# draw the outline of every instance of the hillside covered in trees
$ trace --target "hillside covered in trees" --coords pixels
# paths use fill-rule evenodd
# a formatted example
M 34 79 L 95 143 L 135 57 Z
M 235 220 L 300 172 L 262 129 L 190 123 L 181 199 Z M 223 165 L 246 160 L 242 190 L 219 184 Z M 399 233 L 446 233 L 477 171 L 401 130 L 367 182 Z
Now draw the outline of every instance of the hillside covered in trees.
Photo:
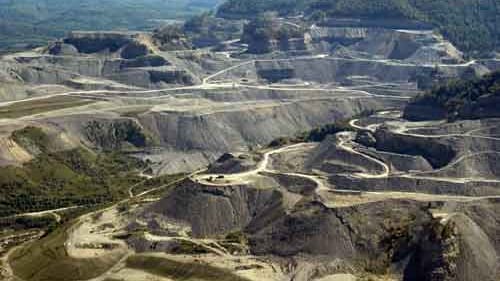
M 38 45 L 44 45 L 50 40 L 65 36 L 67 32 L 77 30 L 150 30 L 169 20 L 182 20 L 205 11 L 213 9 L 218 2 L 214 0 L 144 0 L 140 1 L 130 0 L 44 0 L 0 0 L 0 50 L 21 48 L 29 44 Z
M 494 72 L 479 78 L 468 80 L 452 80 L 444 84 L 437 86 L 429 92 L 413 100 L 407 107 L 405 111 L 405 118 L 412 120 L 423 120 L 430 117 L 430 119 L 445 118 L 449 120 L 464 119 L 474 119 L 483 118 L 500 117 L 500 113 L 498 107 L 500 104 L 500 72 Z
M 326 18 L 339 17 L 353 17 L 373 19 L 380 19 L 395 18 L 417 20 L 431 24 L 458 47 L 469 54 L 477 56 L 485 55 L 499 49 L 500 37 L 500 18 L 498 17 L 500 6 L 499 2 L 495 0 L 445 0 L 441 1 L 421 0 L 284 0 L 271 1 L 263 0 L 249 1 L 245 0 L 229 0 L 219 7 L 218 16 L 229 18 L 251 18 L 260 13 L 267 11 L 274 11 L 282 15 L 289 15 L 305 13 L 309 18 L 320 21 Z

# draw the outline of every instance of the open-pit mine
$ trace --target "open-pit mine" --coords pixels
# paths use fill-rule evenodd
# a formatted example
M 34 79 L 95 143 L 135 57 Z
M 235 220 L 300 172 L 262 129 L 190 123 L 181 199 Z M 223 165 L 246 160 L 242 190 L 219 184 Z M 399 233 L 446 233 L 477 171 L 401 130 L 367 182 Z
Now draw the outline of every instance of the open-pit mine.
M 60 280 L 129 281 L 154 280 L 302 280 L 331 281 L 370 280 L 425 280 L 500 281 L 500 116 L 498 90 L 480 101 L 485 106 L 448 118 L 447 112 L 419 100 L 432 86 L 456 78 L 465 81 L 493 73 L 500 67 L 497 59 L 470 59 L 434 30 L 420 26 L 394 25 L 382 27 L 303 23 L 301 18 L 277 18 L 278 24 L 304 28 L 304 34 L 286 42 L 264 42 L 236 36 L 203 46 L 187 46 L 190 39 L 178 36 L 167 42 L 155 32 L 73 32 L 65 38 L 36 49 L 6 54 L 0 60 L 0 174 L 1 200 L 0 277 L 12 281 Z

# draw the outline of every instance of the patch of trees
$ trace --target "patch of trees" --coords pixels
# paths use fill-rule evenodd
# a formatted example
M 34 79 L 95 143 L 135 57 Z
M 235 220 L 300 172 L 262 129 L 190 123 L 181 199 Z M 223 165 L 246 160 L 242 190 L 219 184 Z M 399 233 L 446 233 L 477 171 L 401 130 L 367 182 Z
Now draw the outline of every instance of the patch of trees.
M 271 42 L 276 41 L 280 45 L 284 45 L 288 43 L 288 40 L 296 38 L 303 38 L 305 31 L 304 27 L 284 23 L 279 21 L 274 13 L 263 13 L 258 16 L 245 25 L 242 33 L 241 41 L 250 45 L 248 49 L 258 49 L 257 53 L 263 53 L 271 51 Z
M 192 44 L 187 38 L 181 25 L 175 24 L 169 24 L 156 29 L 153 32 L 153 38 L 162 50 L 170 51 L 168 50 L 183 50 L 192 48 Z
M 278 147 L 294 143 L 309 142 L 320 142 L 324 140 L 327 136 L 336 134 L 340 132 L 349 131 L 353 131 L 353 128 L 349 125 L 349 121 L 345 119 L 340 119 L 332 123 L 324 125 L 306 132 L 301 133 L 294 137 L 281 137 L 274 140 L 269 144 L 269 147 Z
M 276 0 L 272 1 L 266 0 L 254 0 L 250 1 L 244 0 L 229 0 L 220 6 L 218 10 L 218 16 L 226 18 L 238 19 L 241 18 L 252 18 L 263 12 L 270 11 L 276 12 L 280 15 L 287 15 L 299 12 L 303 10 L 306 6 L 307 0 Z
M 283 24 L 278 21 L 274 13 L 265 13 L 258 16 L 254 19 L 244 26 L 244 30 L 242 38 L 242 42 L 249 42 L 255 40 L 266 40 L 268 41 L 273 39 L 278 40 L 287 40 L 291 38 L 298 38 L 303 37 L 305 30 L 304 28 L 291 25 Z
M 46 0 L 42 1 L 36 0 L 2 0 L 0 6 L 0 50 L 11 47 L 15 50 L 23 45 L 27 48 L 45 45 L 48 41 L 63 37 L 68 32 L 76 30 L 153 30 L 159 22 L 154 19 L 185 19 L 204 11 L 212 9 L 217 4 L 217 0 L 197 0 L 193 1 L 175 0 L 144 0 L 140 1 L 134 0 L 86 0 L 78 1 L 56 0 Z
M 0 229 L 24 230 L 26 229 L 43 228 L 50 227 L 51 225 L 56 224 L 54 217 L 50 216 L 28 217 L 30 216 L 24 217 L 20 217 L 0 218 Z
M 185 33 L 191 40 L 196 48 L 200 48 L 217 44 L 221 42 L 231 40 L 237 38 L 241 35 L 243 24 L 241 21 L 230 21 L 220 18 L 216 18 L 212 12 L 208 12 L 192 17 L 185 22 L 182 28 Z
M 433 107 L 445 111 L 445 117 L 450 120 L 463 119 L 470 119 L 494 117 L 500 117 L 500 111 L 497 109 L 500 104 L 500 72 L 493 72 L 482 77 L 465 80 L 452 80 L 436 86 L 424 95 L 419 96 L 412 101 L 407 108 L 405 115 L 409 115 L 409 111 L 417 106 L 426 107 Z

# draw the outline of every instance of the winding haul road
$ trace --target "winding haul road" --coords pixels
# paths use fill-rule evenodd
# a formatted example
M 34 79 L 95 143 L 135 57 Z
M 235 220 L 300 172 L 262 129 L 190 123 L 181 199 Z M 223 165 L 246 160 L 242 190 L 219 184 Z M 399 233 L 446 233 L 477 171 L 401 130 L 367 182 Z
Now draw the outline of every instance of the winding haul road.
M 305 174 L 294 172 L 282 172 L 274 170 L 268 168 L 269 162 L 272 155 L 311 148 L 317 144 L 311 143 L 299 143 L 266 151 L 259 162 L 254 169 L 244 172 L 229 174 L 224 174 L 222 178 L 218 178 L 223 174 L 201 174 L 204 170 L 197 171 L 178 180 L 170 183 L 166 185 L 154 188 L 136 195 L 130 191 L 131 197 L 123 200 L 109 207 L 82 216 L 78 219 L 82 221 L 99 212 L 103 212 L 115 208 L 120 204 L 126 202 L 131 199 L 144 196 L 161 188 L 174 185 L 188 178 L 196 182 L 200 182 L 207 185 L 218 186 L 237 185 L 246 184 L 252 181 L 254 177 L 264 172 L 299 177 L 309 180 L 315 183 L 317 187 L 315 193 L 321 200 L 323 191 L 352 192 L 354 190 L 343 190 L 333 189 L 325 183 L 321 177 L 315 175 Z M 383 168 L 383 172 L 378 174 L 360 173 L 353 174 L 357 177 L 368 179 L 376 179 L 390 177 L 390 169 L 388 165 L 382 161 L 364 153 L 355 150 L 352 143 L 353 139 L 350 132 L 341 132 L 338 135 L 339 142 L 336 144 L 342 149 L 358 155 L 376 163 Z M 422 194 L 385 191 L 383 192 L 363 192 L 363 194 L 370 195 L 380 199 L 396 197 L 397 198 L 408 198 L 426 200 L 431 200 L 428 198 L 440 198 L 443 200 L 453 200 L 468 201 L 490 199 L 499 199 L 500 196 L 486 196 L 476 197 L 445 195 L 430 195 Z M 118 262 L 102 275 L 94 279 L 99 281 L 103 280 L 112 272 L 120 267 L 122 263 L 129 257 L 130 251 Z M 23 215 L 33 215 L 56 214 L 57 211 L 63 211 L 69 208 L 64 208 L 60 209 L 32 213 L 21 214 Z M 15 277 L 8 261 L 9 254 L 13 253 L 13 248 L 7 255 L 3 257 L 7 273 Z M 436 218 L 440 217 L 444 220 L 450 217 L 450 214 L 442 213 L 435 213 Z M 461 160 L 460 158 L 450 165 L 455 165 Z M 448 180 L 439 177 L 438 180 Z M 461 158 L 471 157 L 473 156 L 464 156 Z M 351 124 L 356 124 L 356 122 L 351 122 Z
M 191 177 L 194 181 L 200 182 L 207 185 L 222 186 L 226 186 L 238 184 L 247 184 L 252 181 L 251 177 L 256 176 L 263 172 L 276 173 L 272 170 L 268 170 L 267 166 L 268 166 L 270 157 L 271 155 L 303 149 L 307 147 L 310 147 L 315 144 L 307 143 L 300 143 L 271 150 L 264 153 L 261 159 L 254 169 L 247 171 L 238 173 L 228 174 L 198 174 Z
M 319 55 L 292 57 L 294 58 L 274 59 L 258 59 L 245 61 L 221 70 L 202 79 L 202 83 L 198 85 L 148 90 L 101 90 L 73 91 L 27 98 L 13 101 L 0 102 L 0 107 L 9 106 L 18 103 L 34 101 L 47 99 L 55 97 L 70 96 L 108 94 L 126 95 L 127 94 L 149 94 L 167 92 L 182 90 L 194 90 L 199 89 L 203 90 L 233 88 L 250 88 L 266 90 L 297 91 L 295 90 L 308 91 L 324 91 L 328 92 L 337 91 L 341 91 L 360 94 L 370 97 L 400 99 L 409 99 L 409 97 L 390 95 L 380 95 L 374 94 L 354 88 L 344 87 L 327 89 L 323 88 L 298 88 L 293 86 L 285 87 L 275 87 L 268 85 L 248 85 L 237 82 L 223 83 L 219 83 L 212 81 L 217 77 L 236 69 L 247 65 L 251 65 L 260 62 L 277 62 L 284 61 L 307 60 L 321 59 L 336 60 L 357 60 L 382 63 L 402 65 L 423 66 L 416 64 L 399 63 L 394 61 L 388 60 L 354 59 L 330 57 L 328 54 L 317 54 Z M 471 65 L 476 63 L 474 60 L 463 64 L 449 65 L 441 65 L 448 67 L 461 67 Z
M 356 173 L 352 175 L 359 178 L 372 179 L 376 179 L 385 178 L 389 177 L 390 173 L 390 168 L 387 164 L 380 160 L 364 153 L 358 151 L 354 149 L 352 144 L 353 140 L 352 135 L 348 132 L 343 132 L 338 134 L 340 141 L 338 144 L 339 147 L 346 151 L 360 156 L 368 160 L 368 161 L 373 162 L 382 167 L 382 173 L 377 174 L 363 173 Z
M 458 165 L 463 161 L 480 156 L 493 154 L 500 155 L 498 151 L 487 150 L 485 151 L 473 152 L 462 155 L 455 159 L 454 161 L 439 169 L 430 171 L 413 172 L 399 176 L 416 179 L 424 179 L 457 183 L 481 182 L 484 183 L 500 183 L 500 180 L 484 178 L 480 177 L 466 178 L 440 176 L 439 173 Z M 487 136 L 478 135 L 474 134 L 475 132 L 498 127 L 498 125 L 495 125 L 483 128 L 473 129 L 463 133 L 437 134 L 422 134 L 408 132 L 412 130 L 430 128 L 434 128 L 437 122 L 418 122 L 418 126 L 409 126 L 408 122 L 394 121 L 388 123 L 393 127 L 391 131 L 396 134 L 420 138 L 451 138 L 455 137 L 464 138 L 474 138 L 492 141 L 500 141 L 500 138 Z M 386 164 L 379 160 L 370 156 L 354 150 L 351 146 L 345 146 L 350 141 L 347 137 L 346 140 L 341 142 L 339 146 L 353 153 L 363 156 L 369 160 L 375 162 L 384 167 L 385 172 L 384 174 L 376 175 L 357 174 L 358 177 L 369 178 L 381 178 L 388 177 L 390 172 L 389 168 Z M 360 130 L 367 130 L 373 132 L 382 124 L 373 124 L 365 127 L 358 125 L 359 119 L 354 119 L 349 122 L 350 127 Z
M 305 148 L 312 144 L 300 143 L 268 151 L 264 153 L 263 158 L 258 164 L 255 169 L 239 173 L 231 174 L 208 174 L 198 175 L 192 179 L 208 185 L 223 186 L 241 184 L 247 184 L 253 181 L 252 177 L 262 172 L 301 177 L 315 182 L 318 187 L 318 191 L 330 189 L 320 177 L 314 175 L 299 173 L 287 173 L 269 169 L 267 168 L 270 156 L 276 154 L 284 153 Z M 427 172 L 413 172 L 397 176 L 419 179 L 424 179 L 447 182 L 460 183 L 476 182 L 489 183 L 500 183 L 500 180 L 474 177 L 475 178 L 463 178 L 439 176 L 438 173 L 455 166 L 468 159 L 488 154 L 500 154 L 500 152 L 494 151 L 481 151 L 460 156 L 451 163 L 440 169 Z M 381 172 L 375 173 L 360 172 L 352 174 L 353 177 L 364 179 L 383 179 L 391 176 L 391 169 L 388 164 L 381 160 L 355 149 L 352 132 L 342 132 L 337 134 L 338 138 L 337 146 L 342 149 L 350 153 L 358 155 L 375 164 L 381 167 Z M 442 137 L 465 137 L 478 138 L 496 141 L 500 141 L 500 138 L 481 136 L 472 134 L 476 129 L 460 134 L 452 133 L 454 134 L 426 135 L 409 133 L 407 128 L 403 123 L 399 122 L 400 126 L 394 130 L 395 133 L 405 135 L 417 137 L 444 138 Z M 357 129 L 374 131 L 381 124 L 375 124 L 365 127 L 358 125 L 359 119 L 353 119 L 348 123 L 353 127 Z M 486 196 L 482 197 L 476 197 L 476 199 L 485 198 L 499 198 L 499 196 Z M 382 192 L 374 192 L 374 194 L 378 194 Z

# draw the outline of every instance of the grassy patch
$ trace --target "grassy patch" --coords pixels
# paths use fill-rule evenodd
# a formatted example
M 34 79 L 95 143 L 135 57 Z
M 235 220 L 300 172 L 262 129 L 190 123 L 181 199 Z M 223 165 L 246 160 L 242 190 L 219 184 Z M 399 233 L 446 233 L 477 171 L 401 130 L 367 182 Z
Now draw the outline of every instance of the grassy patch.
M 128 258 L 126 262 L 128 268 L 142 270 L 152 274 L 162 276 L 176 280 L 195 280 L 218 281 L 245 281 L 249 280 L 238 276 L 227 270 L 222 269 L 205 264 L 199 263 L 185 263 L 164 258 L 140 255 L 135 255 Z
M 30 243 L 25 247 L 20 248 L 14 251 L 10 257 L 10 263 L 15 275 L 27 281 L 50 280 L 54 281 L 63 280 L 67 281 L 76 280 L 84 280 L 96 277 L 102 274 L 119 261 L 123 254 L 115 252 L 98 258 L 90 258 L 78 259 L 68 256 L 64 244 L 67 239 L 67 232 L 69 226 L 57 230 L 50 235 L 37 241 Z
M 8 106 L 0 108 L 0 118 L 18 118 L 22 117 L 66 108 L 81 106 L 89 104 L 94 103 L 94 101 L 87 100 L 75 97 L 65 96 L 58 96 L 45 99 L 34 100 L 32 101 L 18 102 Z

